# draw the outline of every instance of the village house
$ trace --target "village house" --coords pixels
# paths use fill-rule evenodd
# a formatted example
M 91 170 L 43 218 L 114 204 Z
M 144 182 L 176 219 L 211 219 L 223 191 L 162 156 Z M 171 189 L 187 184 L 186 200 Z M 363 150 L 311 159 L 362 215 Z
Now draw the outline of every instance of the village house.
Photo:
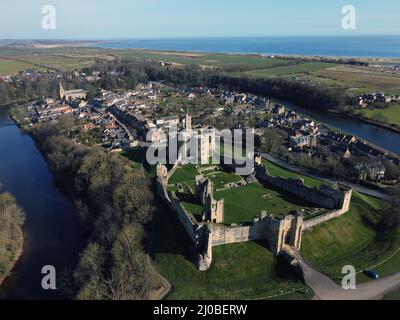
M 280 104 L 276 104 L 273 109 L 273 113 L 280 115 L 284 114 L 285 112 L 285 108 L 284 106 Z
M 316 147 L 317 143 L 317 140 L 315 136 L 311 135 L 305 135 L 299 134 L 301 135 L 290 136 L 289 141 L 289 147 L 294 148 L 301 149 L 305 147 Z

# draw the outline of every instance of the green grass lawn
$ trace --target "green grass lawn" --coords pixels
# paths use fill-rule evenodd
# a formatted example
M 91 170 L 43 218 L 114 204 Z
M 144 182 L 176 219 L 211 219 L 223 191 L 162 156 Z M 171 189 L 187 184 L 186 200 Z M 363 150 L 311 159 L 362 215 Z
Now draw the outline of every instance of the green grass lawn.
M 385 123 L 391 125 L 395 125 L 400 126 L 400 105 L 395 105 L 397 106 L 391 106 L 387 108 L 383 109 L 368 109 L 358 110 L 357 113 L 369 119 L 376 121 Z
M 305 201 L 291 194 L 272 187 L 265 187 L 258 183 L 253 183 L 248 185 L 234 189 L 218 192 L 215 193 L 215 199 L 225 199 L 224 209 L 225 207 L 225 219 L 224 223 L 227 225 L 234 223 L 252 223 L 256 217 L 259 217 L 263 211 L 267 211 L 268 214 L 272 214 L 278 217 L 282 217 L 294 210 L 300 210 L 308 208 L 313 205 L 303 202 Z
M 191 243 L 180 224 L 175 221 L 164 205 L 160 205 L 155 217 L 155 236 L 152 255 L 159 271 L 172 284 L 172 290 L 166 299 L 250 299 L 267 297 L 296 289 L 305 288 L 296 271 L 285 262 L 277 258 L 265 247 L 265 243 L 250 242 L 216 247 L 213 250 L 213 262 L 211 268 L 205 272 L 196 271 L 194 264 L 190 261 L 191 255 Z M 298 299 L 305 299 L 310 297 L 310 292 L 301 291 L 287 297 Z M 283 295 L 280 299 L 286 299 Z
M 223 171 L 219 171 L 215 172 L 214 170 L 214 172 L 206 174 L 206 175 L 212 182 L 214 186 L 214 190 L 220 189 L 224 187 L 226 184 L 240 181 L 242 179 L 241 176 L 239 176 L 233 173 L 228 173 Z
M 28 63 L 21 62 L 13 60 L 1 60 L 0 58 L 0 75 L 16 74 L 20 71 L 23 71 L 29 69 L 40 69 L 33 65 Z
M 200 174 L 196 168 L 196 166 L 192 164 L 188 164 L 176 170 L 174 174 L 172 176 L 168 181 L 169 185 L 172 185 L 180 183 L 187 184 L 194 192 L 195 188 L 195 177 L 199 175 L 201 175 Z
M 320 186 L 320 185 L 324 183 L 323 181 L 312 178 L 293 172 L 289 171 L 284 168 L 277 165 L 269 161 L 265 160 L 261 161 L 265 167 L 266 166 L 270 174 L 274 176 L 279 176 L 285 178 L 293 178 L 304 179 L 306 185 L 310 187 Z
M 355 266 L 357 270 L 363 270 L 372 266 L 388 258 L 400 245 L 398 232 L 394 232 L 384 235 L 378 232 L 377 227 L 379 220 L 381 202 L 374 198 L 354 193 L 350 211 L 341 217 L 322 224 L 303 234 L 302 252 L 307 261 L 336 280 L 341 276 L 341 268 L 346 265 L 351 265 Z M 375 269 L 383 276 L 395 273 L 400 271 L 400 259 L 398 254 L 396 256 L 383 265 Z M 362 282 L 369 280 L 364 275 L 359 275 L 357 281 Z
M 336 64 L 320 62 L 311 62 L 307 63 L 304 63 L 287 66 L 272 68 L 255 70 L 238 73 L 234 73 L 234 75 L 239 76 L 243 76 L 253 78 L 261 78 L 275 76 L 280 76 L 296 74 L 301 73 L 310 72 L 318 70 L 325 69 L 336 66 Z

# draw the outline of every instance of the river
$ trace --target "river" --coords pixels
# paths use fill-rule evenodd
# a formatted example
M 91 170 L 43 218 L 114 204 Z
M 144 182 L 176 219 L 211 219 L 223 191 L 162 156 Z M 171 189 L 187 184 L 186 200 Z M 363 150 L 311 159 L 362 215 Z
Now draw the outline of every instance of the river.
M 78 217 L 71 202 L 58 190 L 54 183 L 54 178 L 45 160 L 38 150 L 30 136 L 23 134 L 7 115 L 7 108 L 0 108 L 0 181 L 4 186 L 5 190 L 14 195 L 18 203 L 26 213 L 26 222 L 24 228 L 25 241 L 23 254 L 13 271 L 0 288 L 0 299 L 59 299 L 63 297 L 59 291 L 46 291 L 42 289 L 41 284 L 42 276 L 41 271 L 43 266 L 51 265 L 56 268 L 58 278 L 65 268 L 72 269 L 76 264 L 83 245 Z
M 392 131 L 363 122 L 357 119 L 347 117 L 343 115 L 339 114 L 317 111 L 319 110 L 311 110 L 303 108 L 286 101 L 276 101 L 283 104 L 287 107 L 299 113 L 310 117 L 315 120 L 328 125 L 331 127 L 336 128 L 344 132 L 354 135 L 386 150 L 400 155 L 400 134 Z

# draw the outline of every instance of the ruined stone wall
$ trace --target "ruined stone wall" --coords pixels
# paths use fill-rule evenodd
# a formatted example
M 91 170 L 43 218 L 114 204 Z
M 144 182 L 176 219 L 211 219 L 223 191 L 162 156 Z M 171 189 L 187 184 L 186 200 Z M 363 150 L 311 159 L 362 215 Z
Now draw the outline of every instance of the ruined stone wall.
M 252 226 L 244 226 L 230 227 L 219 225 L 212 225 L 211 229 L 212 235 L 212 245 L 215 246 L 244 242 L 265 239 L 265 235 L 262 228 L 254 225 Z
M 334 211 L 328 213 L 305 221 L 303 225 L 303 230 L 307 230 L 320 224 L 328 221 L 332 219 L 337 218 L 348 212 L 349 209 L 344 207 L 344 208 Z
M 293 246 L 300 250 L 303 220 L 301 216 L 288 216 L 283 219 L 276 219 L 271 216 L 262 215 L 264 216 L 260 219 L 255 219 L 254 224 L 249 226 L 236 226 L 228 227 L 220 225 L 211 225 L 212 245 L 214 246 L 260 240 L 267 240 L 270 250 L 276 254 L 279 254 L 283 249 L 286 244 Z
M 349 206 L 351 198 L 351 189 L 346 190 L 344 189 L 335 189 L 329 186 L 323 185 L 318 188 L 312 188 L 305 185 L 303 180 L 291 178 L 287 179 L 270 175 L 265 167 L 261 166 L 256 166 L 256 176 L 259 181 L 273 185 L 279 188 L 296 195 L 307 201 L 314 203 L 322 207 L 330 209 L 340 209 L 345 206 Z

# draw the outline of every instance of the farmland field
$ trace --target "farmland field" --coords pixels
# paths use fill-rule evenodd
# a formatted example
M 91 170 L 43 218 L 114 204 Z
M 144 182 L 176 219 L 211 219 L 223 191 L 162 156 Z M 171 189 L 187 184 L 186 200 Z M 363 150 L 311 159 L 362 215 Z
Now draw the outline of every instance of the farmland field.
M 275 76 L 280 76 L 296 74 L 315 71 L 329 68 L 336 65 L 336 64 L 320 62 L 311 62 L 307 63 L 302 63 L 288 66 L 264 69 L 248 71 L 239 73 L 235 73 L 234 75 L 239 76 L 243 76 L 251 78 L 259 78 Z
M 27 69 L 31 69 L 35 68 L 35 66 L 31 64 L 23 62 L 12 60 L 4 60 L 0 58 L 0 75 L 16 74 L 20 71 L 26 70 Z
M 257 69 L 283 65 L 288 65 L 294 62 L 290 60 L 270 58 L 263 58 L 257 55 L 231 54 L 218 54 L 196 53 L 165 52 L 161 51 L 150 51 L 135 49 L 130 49 L 126 50 L 115 50 L 113 53 L 123 58 L 140 59 L 150 59 L 156 61 L 166 61 L 179 64 L 190 64 L 213 67 L 247 67 L 250 69 Z
M 343 82 L 350 86 L 364 88 L 371 91 L 382 90 L 388 93 L 397 93 L 400 89 L 400 75 L 396 75 L 373 71 L 360 68 L 344 66 L 338 66 L 336 67 L 317 71 L 315 74 L 320 77 L 324 77 L 330 79 Z

